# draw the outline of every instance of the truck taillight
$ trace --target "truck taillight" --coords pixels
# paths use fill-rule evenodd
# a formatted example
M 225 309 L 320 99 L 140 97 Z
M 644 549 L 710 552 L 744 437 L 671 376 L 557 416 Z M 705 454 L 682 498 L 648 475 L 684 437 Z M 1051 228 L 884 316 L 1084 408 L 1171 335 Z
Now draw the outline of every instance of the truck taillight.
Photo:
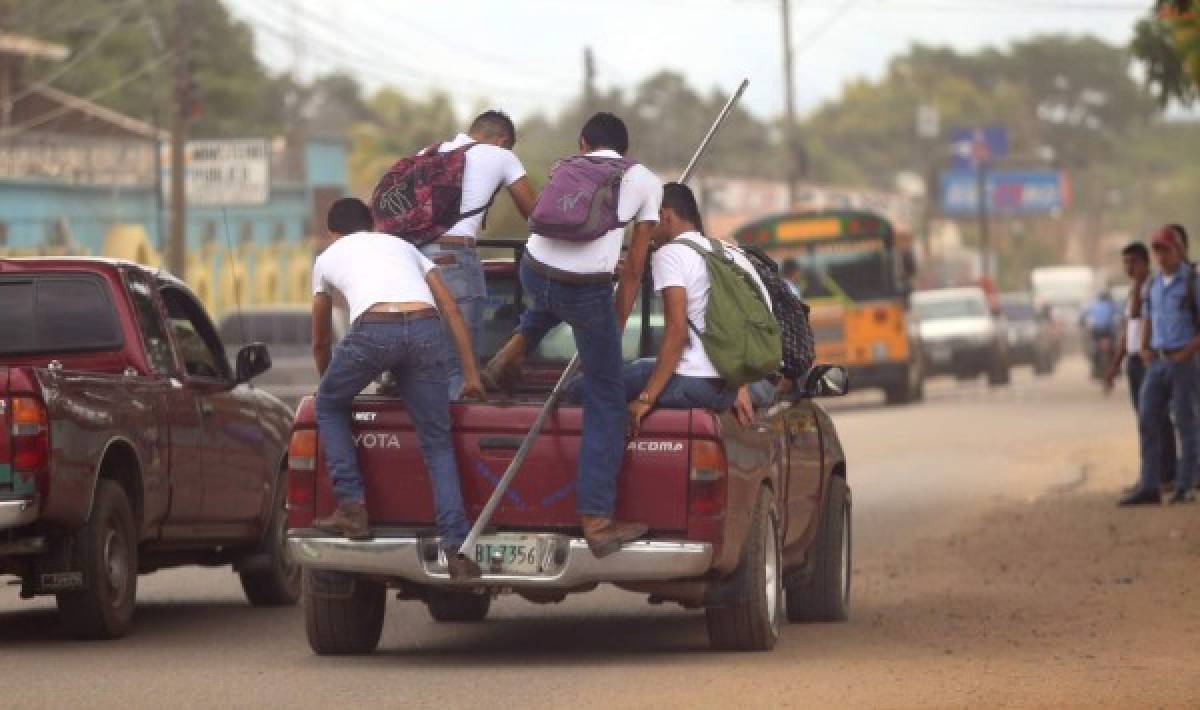
M 699 440 L 691 442 L 690 457 L 691 463 L 689 475 L 689 514 L 693 516 L 713 516 L 721 514 L 724 510 L 726 500 L 727 472 L 727 463 L 723 447 L 719 442 Z
M 45 406 L 37 399 L 30 397 L 14 397 L 11 402 L 11 411 L 10 416 L 11 428 L 12 468 L 17 475 L 26 479 L 32 478 L 38 493 L 43 496 L 47 495 L 46 484 L 47 480 L 46 473 L 50 457 L 49 424 Z
M 311 510 L 315 503 L 315 472 L 317 467 L 318 445 L 317 430 L 306 429 L 293 432 L 288 451 L 288 502 L 289 508 Z

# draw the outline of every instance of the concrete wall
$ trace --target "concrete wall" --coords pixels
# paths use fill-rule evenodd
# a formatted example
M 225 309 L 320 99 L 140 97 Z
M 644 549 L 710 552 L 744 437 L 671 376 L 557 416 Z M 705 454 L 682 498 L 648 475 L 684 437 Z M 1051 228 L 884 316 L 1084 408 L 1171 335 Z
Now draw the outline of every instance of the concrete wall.
M 321 224 L 314 224 L 313 195 L 318 188 L 347 190 L 346 145 L 336 141 L 311 141 L 304 149 L 306 176 L 302 183 L 273 183 L 267 204 L 222 207 L 196 206 L 189 210 L 187 226 L 188 260 L 187 280 L 216 315 L 233 307 L 235 279 L 243 305 L 302 302 L 310 298 L 306 279 Z M 114 256 L 160 266 L 168 227 L 167 213 L 159 214 L 154 186 L 105 186 L 66 184 L 48 179 L 0 179 L 0 255 L 68 254 Z

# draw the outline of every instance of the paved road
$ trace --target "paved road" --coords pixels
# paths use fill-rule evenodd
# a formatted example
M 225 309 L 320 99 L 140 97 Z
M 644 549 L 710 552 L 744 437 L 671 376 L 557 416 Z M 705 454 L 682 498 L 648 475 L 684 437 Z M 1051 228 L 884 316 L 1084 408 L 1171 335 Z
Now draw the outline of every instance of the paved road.
M 990 390 L 981 383 L 937 382 L 919 407 L 884 408 L 867 392 L 830 405 L 848 447 L 856 517 L 856 579 L 851 622 L 835 625 L 789 626 L 773 654 L 722 654 L 708 651 L 702 615 L 672 607 L 651 607 L 639 596 L 607 589 L 544 608 L 508 597 L 495 605 L 489 621 L 478 625 L 435 625 L 419 603 L 391 601 L 380 652 L 371 658 L 323 659 L 309 654 L 298 609 L 254 610 L 245 605 L 235 578 L 226 570 L 175 570 L 142 579 L 136 626 L 132 637 L 114 643 L 78 643 L 58 636 L 51 603 L 18 601 L 14 589 L 0 590 L 0 659 L 7 706 L 302 707 L 628 707 L 1028 705 L 1122 704 L 1139 696 L 1110 691 L 1128 658 L 1104 656 L 1109 633 L 1086 620 L 1092 597 L 1070 585 L 1090 584 L 1086 575 L 1065 578 L 1034 598 L 1021 590 L 1037 588 L 1048 566 L 1038 551 L 1057 543 L 1097 570 L 1107 562 L 1084 546 L 1099 533 L 1077 537 L 1052 528 L 1081 510 L 1081 525 L 1114 531 L 1108 495 L 1132 463 L 1131 416 L 1123 392 L 1106 399 L 1084 376 L 1081 362 L 1068 362 L 1055 378 L 1036 380 L 1021 370 L 1010 388 Z M 1179 646 L 1181 657 L 1135 666 L 1124 689 L 1153 676 L 1165 693 L 1156 702 L 1167 705 L 1192 697 L 1195 643 Z M 1092 573 L 1098 595 L 1126 594 L 1125 587 L 1110 587 L 1107 567 Z M 1095 609 L 1128 609 L 1132 598 L 1095 596 Z M 1093 493 L 1057 498 L 1053 494 L 1078 489 Z M 1015 533 L 996 534 L 997 520 Z M 1195 541 L 1180 554 L 1199 555 Z M 1122 566 L 1110 578 L 1126 580 Z M 1194 611 L 1187 622 L 1200 631 Z

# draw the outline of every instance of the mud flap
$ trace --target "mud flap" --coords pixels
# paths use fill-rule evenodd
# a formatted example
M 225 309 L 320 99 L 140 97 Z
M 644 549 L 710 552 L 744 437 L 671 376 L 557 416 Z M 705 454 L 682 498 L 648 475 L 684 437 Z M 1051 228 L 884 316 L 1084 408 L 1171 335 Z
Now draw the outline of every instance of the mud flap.
M 39 556 L 33 560 L 32 594 L 41 595 L 80 590 L 84 588 L 84 574 L 74 566 L 74 539 L 64 537 L 53 542 L 46 553 Z

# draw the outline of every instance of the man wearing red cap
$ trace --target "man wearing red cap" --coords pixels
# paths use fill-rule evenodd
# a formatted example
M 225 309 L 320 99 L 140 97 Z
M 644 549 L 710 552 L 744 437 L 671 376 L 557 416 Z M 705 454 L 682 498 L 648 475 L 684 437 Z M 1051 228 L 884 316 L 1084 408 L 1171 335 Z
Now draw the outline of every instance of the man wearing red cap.
M 1160 503 L 1160 492 L 1164 421 L 1171 406 L 1181 443 L 1181 458 L 1172 503 L 1186 503 L 1195 500 L 1192 490 L 1197 468 L 1196 391 L 1200 381 L 1195 355 L 1200 351 L 1200 292 L 1194 267 L 1186 260 L 1186 247 L 1180 229 L 1172 225 L 1159 230 L 1152 238 L 1152 250 L 1161 272 L 1152 280 L 1143 311 L 1146 316 L 1142 359 L 1148 365 L 1139 400 L 1139 434 L 1141 446 L 1141 475 L 1137 486 L 1119 502 L 1124 506 Z

